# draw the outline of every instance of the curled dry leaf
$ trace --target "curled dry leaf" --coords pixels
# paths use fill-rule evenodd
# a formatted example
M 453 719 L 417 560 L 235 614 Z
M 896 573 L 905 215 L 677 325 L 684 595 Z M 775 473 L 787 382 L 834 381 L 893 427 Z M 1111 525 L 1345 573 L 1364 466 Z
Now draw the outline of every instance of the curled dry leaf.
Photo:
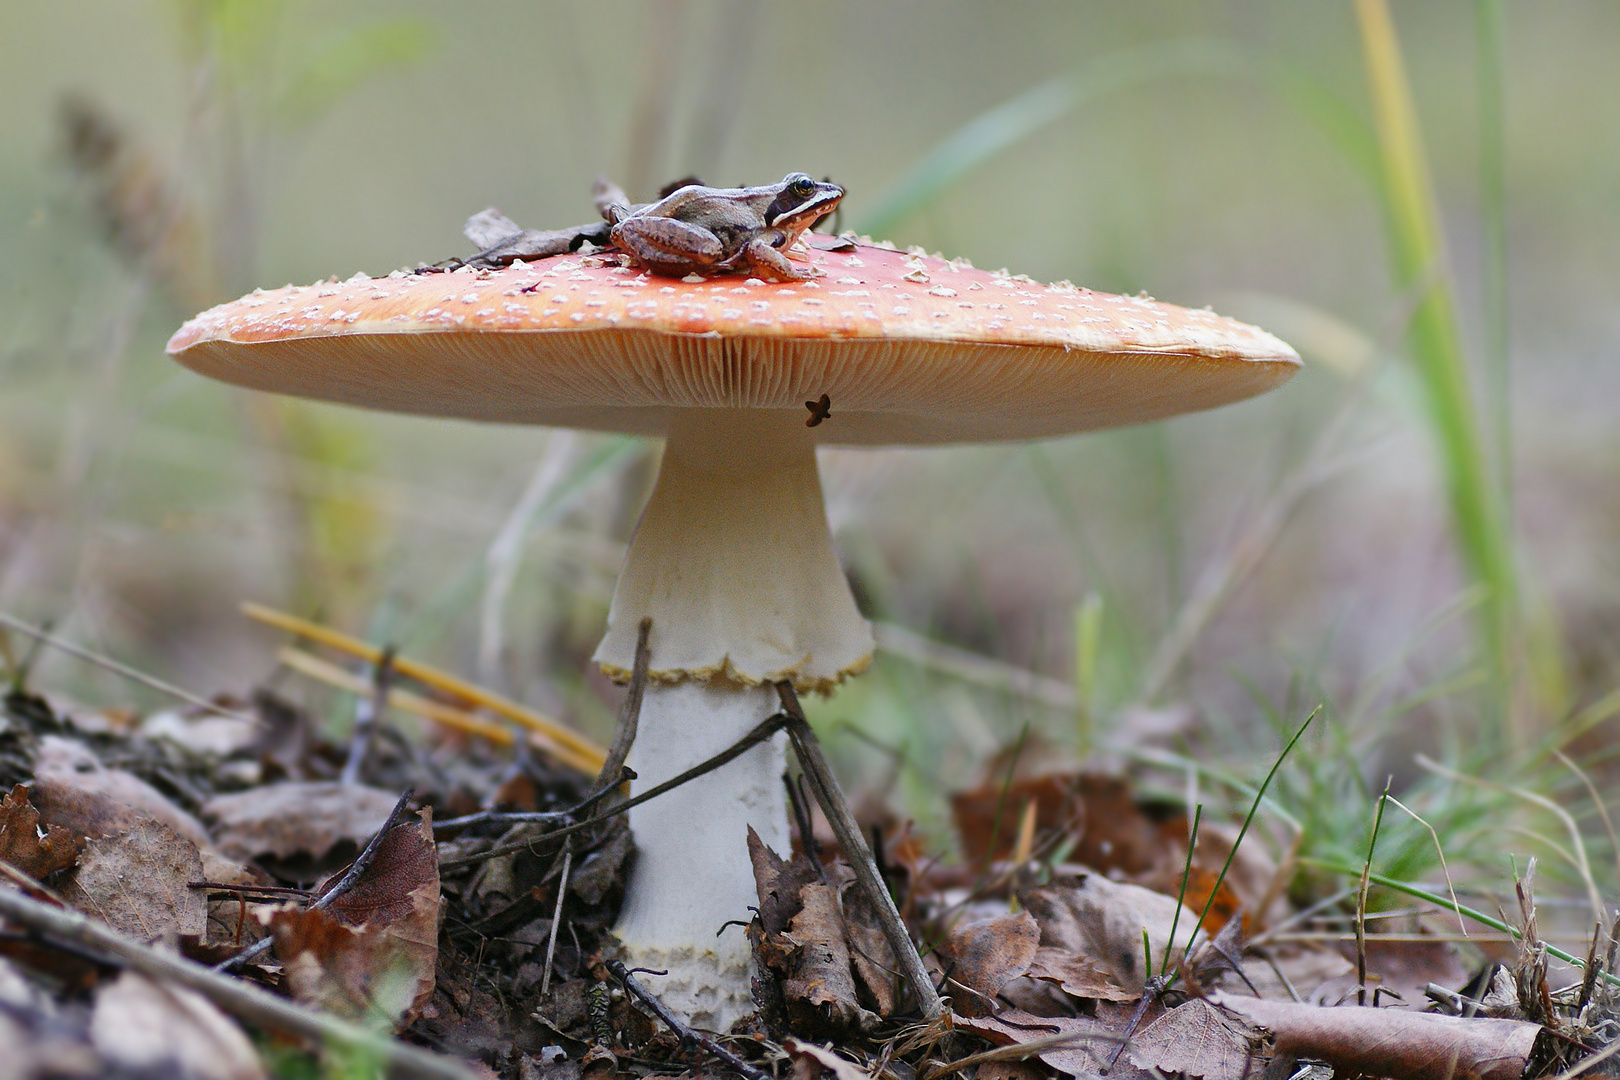
M 1466 1019 L 1394 1009 L 1351 1007 L 1330 1008 L 1264 1000 L 1217 993 L 1211 1000 L 1246 1021 L 1273 1033 L 1277 1053 L 1328 1061 L 1338 1073 L 1361 1073 L 1400 1080 L 1426 1080 L 1444 1076 L 1455 1080 L 1519 1080 L 1541 1027 L 1528 1022 L 1482 1018 Z
M 891 1014 L 897 1004 L 893 972 L 898 967 L 886 939 L 855 884 L 852 871 L 841 861 L 825 868 L 827 883 L 822 883 L 819 868 L 802 855 L 785 861 L 764 845 L 750 829 L 749 842 L 759 899 L 759 916 L 750 932 L 761 974 L 769 973 L 779 981 L 783 1006 L 795 1029 L 832 1036 L 871 1031 L 882 1017 Z
M 294 859 L 321 860 L 343 841 L 359 844 L 385 824 L 398 795 L 369 787 L 328 782 L 292 782 L 260 787 L 211 799 L 203 807 L 204 816 L 214 823 L 217 844 L 225 855 L 243 861 L 266 855 L 282 861 Z
M 185 988 L 160 984 L 127 969 L 97 992 L 90 1023 L 90 1040 L 96 1051 L 112 1064 L 151 1075 L 166 1073 L 198 1080 L 262 1080 L 267 1075 L 252 1044 L 239 1026 L 204 997 Z
M 67 828 L 53 824 L 41 829 L 39 812 L 29 801 L 27 788 L 19 784 L 0 800 L 0 859 L 37 879 L 73 866 L 83 848 L 84 838 Z
M 1054 879 L 1050 884 L 1021 890 L 1017 897 L 1040 926 L 1040 946 L 1094 961 L 1119 985 L 1139 996 L 1146 979 L 1143 936 L 1145 930 L 1155 963 L 1164 955 L 1173 925 L 1177 926 L 1177 954 L 1185 945 L 1198 916 L 1183 909 L 1178 923 L 1176 900 L 1133 884 L 1114 882 L 1096 873 L 1078 877 Z
M 995 997 L 1007 983 L 1025 973 L 1036 956 L 1040 935 L 1039 925 L 1026 911 L 962 925 L 956 928 L 938 948 L 950 974 L 951 980 L 970 992 L 953 994 L 953 1009 L 960 1015 L 986 1015 L 993 1009 Z
M 793 968 L 783 985 L 787 1008 L 796 1030 L 837 1035 L 854 1031 L 869 1032 L 875 1028 L 879 1018 L 860 1005 L 843 919 L 833 887 L 817 883 L 801 888 L 802 910 L 792 920 L 787 935 L 800 946 Z
M 1140 991 L 1131 991 L 1121 986 L 1101 967 L 1084 956 L 1070 952 L 1062 948 L 1042 947 L 1037 949 L 1028 970 L 1030 977 L 1057 984 L 1064 992 L 1076 998 L 1122 1002 L 1136 1001 L 1140 996 Z
M 396 825 L 383 839 L 369 868 L 348 891 L 323 910 L 280 909 L 271 914 L 270 924 L 276 940 L 275 953 L 284 963 L 288 983 L 296 1000 L 353 1019 L 381 1017 L 396 1026 L 410 1021 L 433 992 L 437 959 L 440 898 L 438 867 L 429 811 L 424 808 L 420 821 Z M 335 874 L 328 887 L 342 876 Z
M 1210 1080 L 1244 1080 L 1259 1073 L 1256 1063 L 1263 1041 L 1261 1033 L 1242 1024 L 1204 1000 L 1195 998 L 1160 1016 L 1132 1038 L 1126 1052 L 1132 1062 L 1144 1070 L 1156 1069 L 1167 1075 L 1182 1075 Z

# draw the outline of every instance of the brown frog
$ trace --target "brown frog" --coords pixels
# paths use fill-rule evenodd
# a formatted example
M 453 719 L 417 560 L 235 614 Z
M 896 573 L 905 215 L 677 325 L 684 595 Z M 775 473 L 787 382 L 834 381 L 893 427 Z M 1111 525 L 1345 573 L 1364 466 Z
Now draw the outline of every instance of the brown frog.
M 836 184 L 815 180 L 803 173 L 791 173 L 776 185 L 725 189 L 689 183 L 654 203 L 632 206 L 614 198 L 598 198 L 604 218 L 611 224 L 610 241 L 658 275 L 679 276 L 695 273 L 744 272 L 770 280 L 793 281 L 819 276 L 815 269 L 794 266 L 784 252 L 805 232 L 837 207 L 846 192 Z

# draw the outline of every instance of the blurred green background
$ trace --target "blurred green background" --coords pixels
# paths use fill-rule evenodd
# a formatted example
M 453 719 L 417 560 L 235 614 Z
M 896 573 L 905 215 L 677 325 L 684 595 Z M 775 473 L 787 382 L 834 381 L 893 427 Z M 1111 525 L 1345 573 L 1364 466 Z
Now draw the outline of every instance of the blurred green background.
M 1202 306 L 1260 323 L 1297 346 L 1308 366 L 1279 393 L 1207 415 L 1035 445 L 823 453 L 824 482 L 840 553 L 886 649 L 872 671 L 815 711 L 852 786 L 937 827 L 948 791 L 980 780 L 986 761 L 1021 737 L 1036 763 L 1154 761 L 1164 789 L 1242 807 L 1251 783 L 1314 704 L 1326 707 L 1274 796 L 1319 851 L 1358 851 L 1386 773 L 1445 830 L 1448 853 L 1500 857 L 1503 814 L 1527 830 L 1510 847 L 1580 859 L 1522 800 L 1460 785 L 1414 763 L 1415 751 L 1569 803 L 1592 844 L 1613 846 L 1576 775 L 1547 755 L 1561 746 L 1603 771 L 1620 667 L 1620 7 L 1605 2 L 1399 4 L 1389 38 L 1376 3 L 633 2 L 327 5 L 280 0 L 3 1 L 0 25 L 0 607 L 203 692 L 244 692 L 273 673 L 275 638 L 236 613 L 245 598 L 291 609 L 476 678 L 605 738 L 617 693 L 588 668 L 624 543 L 656 467 L 656 447 L 603 437 L 396 417 L 260 398 L 207 382 L 165 359 L 164 340 L 191 313 L 254 287 L 375 273 L 467 252 L 461 221 L 491 203 L 531 228 L 589 221 L 592 179 L 611 175 L 637 198 L 692 172 L 715 184 L 764 183 L 799 169 L 847 186 L 841 224 L 989 267 Z M 102 704 L 143 701 L 142 692 L 60 656 L 42 657 L 32 682 Z M 1385 823 L 1392 858 L 1423 874 L 1433 846 L 1413 825 Z M 347 704 L 285 681 L 342 723 Z

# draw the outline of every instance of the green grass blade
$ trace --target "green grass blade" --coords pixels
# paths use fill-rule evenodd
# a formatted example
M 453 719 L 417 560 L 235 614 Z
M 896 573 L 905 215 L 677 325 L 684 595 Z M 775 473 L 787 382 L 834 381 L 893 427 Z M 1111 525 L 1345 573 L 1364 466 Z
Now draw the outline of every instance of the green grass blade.
M 1486 457 L 1444 261 L 1436 208 L 1415 111 L 1393 23 L 1384 0 L 1358 0 L 1356 8 L 1362 32 L 1365 66 L 1382 160 L 1381 191 L 1398 287 L 1412 295 L 1415 303 L 1408 331 L 1410 352 L 1425 392 L 1429 423 L 1439 447 L 1457 540 L 1470 573 L 1488 592 L 1481 610 L 1481 637 L 1500 688 L 1508 685 L 1510 636 L 1519 593 L 1510 537 Z

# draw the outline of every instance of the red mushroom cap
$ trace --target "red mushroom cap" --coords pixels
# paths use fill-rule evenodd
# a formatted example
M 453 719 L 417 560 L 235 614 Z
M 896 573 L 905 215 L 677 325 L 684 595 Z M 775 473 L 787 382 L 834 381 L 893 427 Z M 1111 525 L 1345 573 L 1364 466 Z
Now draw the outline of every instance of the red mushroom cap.
M 814 430 L 819 441 L 840 444 L 942 443 L 1036 438 L 1145 421 L 1238 401 L 1279 385 L 1300 366 L 1294 350 L 1266 332 L 1210 312 L 974 269 L 967 264 L 863 244 L 848 252 L 811 251 L 811 261 L 827 275 L 807 282 L 771 283 L 734 276 L 662 278 L 592 257 L 562 256 L 494 271 L 394 275 L 256 292 L 189 320 L 169 341 L 168 351 L 192 370 L 242 386 L 399 412 L 661 435 L 674 408 L 804 409 L 804 401 L 830 396 L 832 419 Z

